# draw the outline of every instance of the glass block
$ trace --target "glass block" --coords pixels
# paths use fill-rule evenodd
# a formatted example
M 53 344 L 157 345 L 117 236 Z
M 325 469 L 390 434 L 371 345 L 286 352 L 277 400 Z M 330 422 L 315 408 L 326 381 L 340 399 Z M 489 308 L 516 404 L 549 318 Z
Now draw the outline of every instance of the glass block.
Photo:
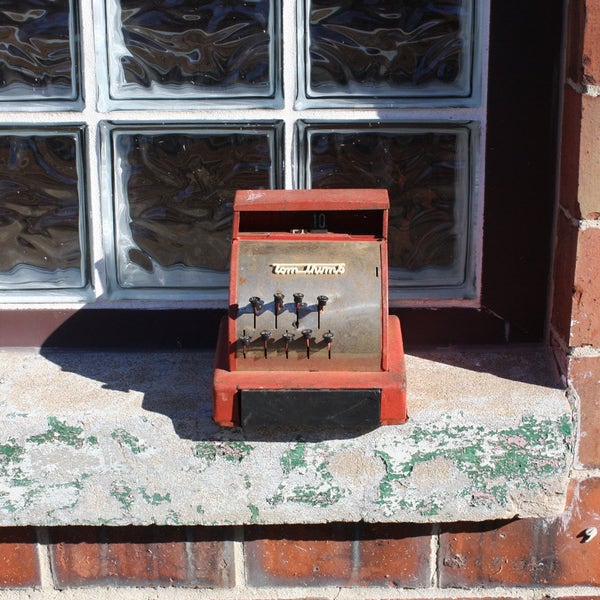
M 0 290 L 49 290 L 83 288 L 87 283 L 85 231 L 84 188 L 81 170 L 81 131 L 73 129 L 0 131 Z
M 472 253 L 471 178 L 471 141 L 475 126 L 417 126 L 369 124 L 315 124 L 302 123 L 298 130 L 304 164 L 301 185 L 312 188 L 386 188 L 390 194 L 389 248 L 390 288 L 403 288 L 402 294 L 391 297 L 423 297 L 418 288 L 455 288 L 445 295 L 455 297 L 463 292 L 467 298 L 474 294 L 474 269 Z M 427 290 L 426 297 L 437 296 Z
M 74 100 L 78 98 L 77 52 L 77 20 L 74 0 L 5 0 L 0 5 L 0 101 L 67 100 Z
M 442 2 L 430 2 L 423 0 L 363 0 L 359 2 L 332 2 L 328 0 L 305 0 L 305 98 L 393 99 L 437 97 L 446 98 L 467 97 L 471 95 L 474 9 L 472 0 L 446 0 Z
M 279 172 L 281 124 L 275 123 L 269 125 L 152 128 L 112 129 L 112 137 L 115 184 L 114 204 L 116 284 L 118 288 L 195 288 L 200 289 L 227 288 L 233 199 L 236 189 L 266 189 L 278 187 L 281 177 Z
M 266 0 L 223 1 L 219 0 L 180 0 L 160 3 L 143 0 L 107 0 L 108 52 L 111 99 L 251 98 L 271 98 L 275 95 L 278 77 L 276 35 L 278 18 L 276 12 L 277 2 Z

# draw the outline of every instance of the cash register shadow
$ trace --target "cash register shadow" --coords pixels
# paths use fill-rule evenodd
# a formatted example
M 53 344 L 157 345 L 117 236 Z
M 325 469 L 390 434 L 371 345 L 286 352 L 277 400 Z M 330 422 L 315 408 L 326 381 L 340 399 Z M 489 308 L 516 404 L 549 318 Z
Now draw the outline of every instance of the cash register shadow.
M 376 427 L 367 424 L 351 429 L 343 429 L 325 421 L 318 427 L 301 427 L 292 422 L 286 427 L 227 428 L 216 425 L 212 420 L 211 391 L 214 355 L 217 336 L 217 325 L 224 311 L 176 311 L 171 313 L 158 311 L 103 311 L 93 310 L 79 310 L 63 322 L 46 340 L 40 349 L 40 353 L 44 358 L 60 367 L 62 371 L 99 382 L 102 389 L 134 394 L 131 398 L 123 396 L 126 405 L 122 410 L 163 415 L 171 421 L 174 432 L 181 438 L 196 441 L 319 441 L 359 437 Z M 152 337 L 147 332 L 161 332 Z M 119 409 L 113 405 L 106 411 Z

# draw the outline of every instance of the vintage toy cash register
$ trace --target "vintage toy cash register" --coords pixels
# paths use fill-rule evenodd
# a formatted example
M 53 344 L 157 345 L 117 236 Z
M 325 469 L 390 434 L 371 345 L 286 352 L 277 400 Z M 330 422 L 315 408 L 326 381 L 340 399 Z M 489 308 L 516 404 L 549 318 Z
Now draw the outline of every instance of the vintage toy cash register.
M 220 326 L 213 384 L 213 419 L 221 426 L 310 428 L 319 427 L 359 428 L 402 423 L 407 419 L 404 355 L 399 318 L 388 314 L 387 229 L 389 201 L 386 190 L 356 189 L 348 190 L 238 190 L 234 201 L 230 280 L 229 313 Z

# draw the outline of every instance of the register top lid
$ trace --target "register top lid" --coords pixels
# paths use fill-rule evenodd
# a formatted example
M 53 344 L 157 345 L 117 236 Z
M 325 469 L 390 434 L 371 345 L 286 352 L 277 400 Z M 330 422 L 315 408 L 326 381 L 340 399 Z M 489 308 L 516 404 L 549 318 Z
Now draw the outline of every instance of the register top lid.
M 363 211 L 374 210 L 389 210 L 389 197 L 386 189 L 322 189 L 284 190 L 276 189 L 274 190 L 240 190 L 236 191 L 233 210 L 241 212 L 248 211 L 284 211 L 288 210 L 297 211 L 328 211 L 359 210 Z

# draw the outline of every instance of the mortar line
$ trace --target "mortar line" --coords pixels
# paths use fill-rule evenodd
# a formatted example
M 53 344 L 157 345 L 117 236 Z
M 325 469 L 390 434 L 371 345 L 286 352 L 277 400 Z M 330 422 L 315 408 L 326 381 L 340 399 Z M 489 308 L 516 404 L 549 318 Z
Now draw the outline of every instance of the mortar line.
M 355 523 L 353 529 L 354 533 L 351 545 L 351 572 L 350 579 L 352 582 L 356 582 L 360 581 L 361 556 L 362 532 L 362 528 L 360 523 Z M 340 592 L 341 594 L 341 587 Z
M 245 530 L 244 525 L 233 527 L 233 536 L 232 536 L 234 568 L 234 585 L 233 589 L 237 591 L 248 589 L 246 577 L 245 556 Z
M 577 479 L 581 480 L 593 478 L 600 478 L 600 469 L 596 468 L 589 468 L 575 467 L 570 471 L 569 475 L 571 479 Z
M 560 204 L 559 209 L 560 211 L 566 219 L 570 222 L 572 226 L 576 228 L 580 231 L 584 231 L 588 229 L 595 229 L 600 228 L 600 224 L 597 219 L 585 218 L 580 218 L 573 215 L 570 209 Z
M 433 523 L 431 530 L 430 555 L 430 587 L 435 588 L 439 588 L 439 570 L 440 538 L 441 528 L 439 523 Z
M 122 587 L 97 585 L 89 587 L 57 589 L 44 591 L 38 588 L 27 588 L 22 590 L 0 589 L 0 600 L 87 600 L 91 597 L 106 598 L 127 598 L 127 600 L 199 600 L 247 600 L 259 598 L 265 600 L 304 600 L 308 598 L 317 598 L 327 600 L 429 600 L 433 591 L 429 588 L 399 588 L 375 586 L 366 588 L 333 586 L 285 587 L 267 587 L 245 592 L 225 589 L 163 587 Z M 506 587 L 484 588 L 475 585 L 471 588 L 461 589 L 459 597 L 465 600 L 475 600 L 485 597 L 490 599 L 503 600 L 509 598 L 517 600 L 544 600 L 548 598 L 563 598 L 567 589 L 570 598 L 597 598 L 597 587 L 581 585 L 564 587 L 558 586 L 551 586 L 543 588 L 527 587 Z M 435 597 L 439 600 L 455 600 L 457 596 L 457 588 L 435 589 Z
M 50 547 L 51 545 L 48 527 L 36 527 L 36 538 L 38 553 L 38 561 L 40 581 L 40 589 L 43 591 L 55 590 Z

